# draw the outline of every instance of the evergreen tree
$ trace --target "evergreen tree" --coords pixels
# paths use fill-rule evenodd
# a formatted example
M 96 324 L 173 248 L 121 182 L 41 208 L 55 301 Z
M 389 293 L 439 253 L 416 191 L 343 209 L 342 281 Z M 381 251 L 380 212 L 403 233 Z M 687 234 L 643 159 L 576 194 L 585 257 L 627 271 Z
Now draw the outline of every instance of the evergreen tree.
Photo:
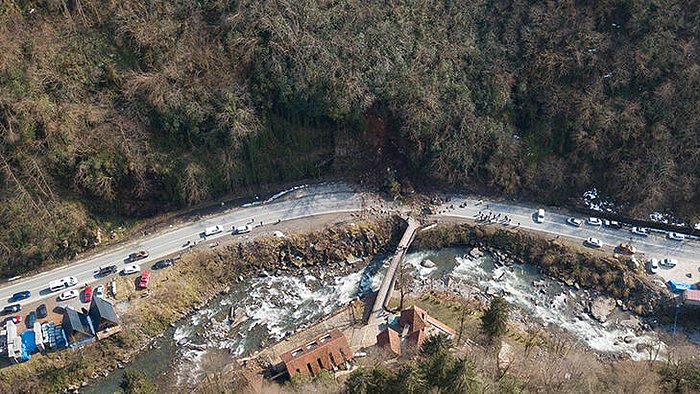
M 395 388 L 396 392 L 411 394 L 425 393 L 428 391 L 427 380 L 424 371 L 414 363 L 410 363 L 403 366 L 399 371 L 396 377 L 396 383 Z
M 449 391 L 453 393 L 466 394 L 477 393 L 481 392 L 481 385 L 479 381 L 472 362 L 466 359 L 461 359 L 456 362 L 449 376 L 449 381 L 451 386 Z
M 496 297 L 491 302 L 490 306 L 481 318 L 481 324 L 482 328 L 487 334 L 491 340 L 499 338 L 507 331 L 507 323 L 509 312 L 509 305 L 506 300 L 501 297 Z

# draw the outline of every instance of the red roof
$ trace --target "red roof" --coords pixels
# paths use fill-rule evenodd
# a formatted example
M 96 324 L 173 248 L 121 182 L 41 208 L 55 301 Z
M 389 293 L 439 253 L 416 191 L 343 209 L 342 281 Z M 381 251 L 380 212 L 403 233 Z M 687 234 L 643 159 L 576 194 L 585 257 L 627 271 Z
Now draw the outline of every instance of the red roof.
M 410 332 L 418 331 L 424 328 L 426 324 L 425 321 L 428 314 L 422 309 L 414 305 L 409 308 L 401 311 L 400 320 L 400 326 L 403 327 L 406 325 L 410 325 Z
M 384 331 L 380 332 L 377 336 L 377 345 L 390 351 L 397 355 L 401 355 L 401 351 L 400 338 L 398 333 L 394 330 L 388 327 Z
M 684 300 L 696 301 L 700 301 L 700 290 L 688 289 L 684 291 L 683 296 Z

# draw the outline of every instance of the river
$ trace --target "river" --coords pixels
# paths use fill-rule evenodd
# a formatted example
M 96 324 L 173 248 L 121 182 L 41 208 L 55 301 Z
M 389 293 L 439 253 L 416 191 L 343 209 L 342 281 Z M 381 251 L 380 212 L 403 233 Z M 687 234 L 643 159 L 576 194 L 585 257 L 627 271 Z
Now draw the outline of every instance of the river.
M 297 276 L 268 276 L 252 278 L 211 302 L 209 306 L 193 313 L 179 322 L 148 350 L 135 358 L 129 366 L 143 371 L 165 391 L 189 391 L 206 373 L 216 373 L 233 360 L 257 350 L 328 316 L 354 298 L 377 289 L 384 275 L 388 256 L 380 256 L 364 266 L 359 266 L 338 277 L 319 271 L 307 271 Z M 541 277 L 534 266 L 495 267 L 489 256 L 473 260 L 465 257 L 465 250 L 461 248 L 447 248 L 438 250 L 408 253 L 406 261 L 416 279 L 416 287 L 458 286 L 464 282 L 485 292 L 501 294 L 523 314 L 539 321 L 544 325 L 555 325 L 573 334 L 592 349 L 600 352 L 625 353 L 636 359 L 644 358 L 647 354 L 637 351 L 637 344 L 656 340 L 653 331 L 637 336 L 632 328 L 627 328 L 615 323 L 629 318 L 628 314 L 616 310 L 607 323 L 602 324 L 579 312 L 580 302 L 590 296 L 588 291 L 575 289 Z M 111 393 L 117 390 L 123 374 L 119 369 L 103 380 L 92 385 L 86 391 L 90 393 Z M 232 325 L 227 320 L 232 307 L 236 312 L 236 324 Z M 428 258 L 436 264 L 433 268 L 424 268 L 420 263 Z M 542 281 L 543 286 L 535 289 L 532 281 Z M 625 337 L 634 339 L 627 343 Z

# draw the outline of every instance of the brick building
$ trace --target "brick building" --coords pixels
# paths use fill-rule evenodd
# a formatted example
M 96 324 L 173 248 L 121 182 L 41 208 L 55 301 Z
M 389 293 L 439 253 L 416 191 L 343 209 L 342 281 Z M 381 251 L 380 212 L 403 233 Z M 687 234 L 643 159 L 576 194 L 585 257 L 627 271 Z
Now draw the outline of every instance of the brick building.
M 334 329 L 326 333 L 315 338 L 304 345 L 280 356 L 290 376 L 300 373 L 312 377 L 316 376 L 322 369 L 331 370 L 335 370 L 342 367 L 345 363 L 350 361 L 351 351 L 346 338 L 338 329 Z
M 398 356 L 402 354 L 402 348 L 408 346 L 416 348 L 420 347 L 425 339 L 433 335 L 441 333 L 452 337 L 456 334 L 453 329 L 431 316 L 423 309 L 414 305 L 409 308 L 405 309 L 401 312 L 397 326 L 388 326 L 377 335 L 377 346 L 388 350 Z

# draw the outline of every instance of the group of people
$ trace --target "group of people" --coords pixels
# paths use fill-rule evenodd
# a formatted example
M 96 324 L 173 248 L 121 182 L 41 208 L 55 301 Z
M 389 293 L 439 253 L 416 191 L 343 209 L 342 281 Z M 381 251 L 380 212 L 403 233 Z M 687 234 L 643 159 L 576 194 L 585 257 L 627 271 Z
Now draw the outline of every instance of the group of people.
M 512 223 L 512 218 L 507 215 L 501 215 L 501 213 L 495 213 L 490 211 L 485 213 L 480 210 L 477 214 L 477 221 L 482 222 L 497 223 L 501 223 L 505 225 L 508 225 Z M 521 225 L 518 221 L 517 226 Z

